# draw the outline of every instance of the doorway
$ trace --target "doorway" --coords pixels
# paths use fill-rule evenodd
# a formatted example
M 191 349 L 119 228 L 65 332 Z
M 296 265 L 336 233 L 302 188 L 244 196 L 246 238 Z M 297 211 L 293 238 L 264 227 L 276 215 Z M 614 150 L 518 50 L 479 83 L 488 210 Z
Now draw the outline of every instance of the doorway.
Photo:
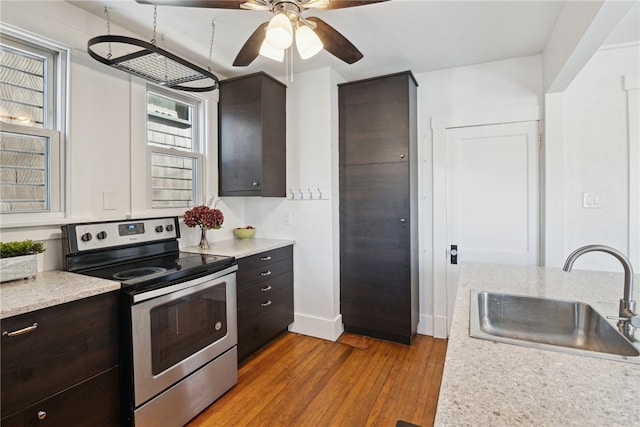
M 539 264 L 539 156 L 538 123 L 534 121 L 455 128 L 446 130 L 447 160 L 447 247 L 449 251 L 449 261 L 447 265 L 447 316 L 450 322 L 453 312 L 460 263 L 488 263 L 535 266 Z
M 459 264 L 471 262 L 523 265 L 538 265 L 540 261 L 540 232 L 541 226 L 540 203 L 540 153 L 539 108 L 500 112 L 491 112 L 474 115 L 431 119 L 433 139 L 433 332 L 436 337 L 447 337 L 456 295 Z M 457 251 L 457 259 L 452 258 L 452 244 Z

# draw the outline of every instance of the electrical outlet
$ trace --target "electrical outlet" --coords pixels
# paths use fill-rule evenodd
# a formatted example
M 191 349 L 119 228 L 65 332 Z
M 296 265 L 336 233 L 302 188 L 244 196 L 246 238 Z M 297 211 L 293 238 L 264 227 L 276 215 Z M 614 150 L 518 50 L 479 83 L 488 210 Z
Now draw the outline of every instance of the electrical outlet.
M 292 225 L 292 217 L 290 212 L 283 212 L 283 225 Z

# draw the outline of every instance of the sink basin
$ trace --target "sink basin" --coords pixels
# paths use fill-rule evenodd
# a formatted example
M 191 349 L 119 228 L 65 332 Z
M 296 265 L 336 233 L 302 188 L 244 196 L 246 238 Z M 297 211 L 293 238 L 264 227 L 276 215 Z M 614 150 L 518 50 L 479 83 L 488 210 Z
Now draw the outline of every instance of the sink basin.
M 470 333 L 472 337 L 532 347 L 636 363 L 640 363 L 640 351 L 603 317 L 589 305 L 581 302 L 483 291 L 472 290 L 470 302 Z

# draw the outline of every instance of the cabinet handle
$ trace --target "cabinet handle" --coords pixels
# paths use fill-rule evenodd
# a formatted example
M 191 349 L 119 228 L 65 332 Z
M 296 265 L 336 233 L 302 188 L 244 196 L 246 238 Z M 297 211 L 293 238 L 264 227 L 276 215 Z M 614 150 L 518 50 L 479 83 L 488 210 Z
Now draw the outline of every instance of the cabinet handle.
M 272 259 L 271 256 L 263 256 L 265 257 L 261 257 L 260 260 L 263 261 L 268 261 Z
M 400 157 L 400 158 L 404 159 L 405 158 L 405 154 L 401 154 Z
M 42 411 L 42 410 L 38 412 L 37 415 L 38 420 L 45 420 L 45 419 L 47 415 L 46 411 Z
M 254 182 L 251 184 L 255 187 L 259 186 L 259 183 L 258 182 Z
M 400 221 L 401 223 L 405 223 L 407 221 L 403 218 L 401 218 Z
M 35 323 L 33 325 L 14 331 L 11 332 L 5 331 L 2 333 L 2 336 L 12 337 L 17 336 L 31 332 L 37 329 L 38 325 L 39 324 Z
M 268 286 L 261 288 L 261 291 L 265 292 L 271 290 L 272 288 L 269 284 Z
M 270 300 L 268 300 L 260 305 L 262 305 L 262 307 L 266 307 L 272 304 L 272 301 Z
M 263 276 L 268 276 L 272 274 L 272 272 L 268 270 L 269 271 L 263 272 L 261 272 L 260 275 Z

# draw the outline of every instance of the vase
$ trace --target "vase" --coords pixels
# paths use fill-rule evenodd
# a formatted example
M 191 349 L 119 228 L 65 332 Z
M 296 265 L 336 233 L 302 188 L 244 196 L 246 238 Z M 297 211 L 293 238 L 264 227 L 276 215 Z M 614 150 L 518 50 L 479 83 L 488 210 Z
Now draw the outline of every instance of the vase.
M 208 229 L 204 227 L 200 227 L 201 232 L 199 246 L 200 249 L 210 249 L 210 245 L 209 241 L 207 237 L 207 233 Z

